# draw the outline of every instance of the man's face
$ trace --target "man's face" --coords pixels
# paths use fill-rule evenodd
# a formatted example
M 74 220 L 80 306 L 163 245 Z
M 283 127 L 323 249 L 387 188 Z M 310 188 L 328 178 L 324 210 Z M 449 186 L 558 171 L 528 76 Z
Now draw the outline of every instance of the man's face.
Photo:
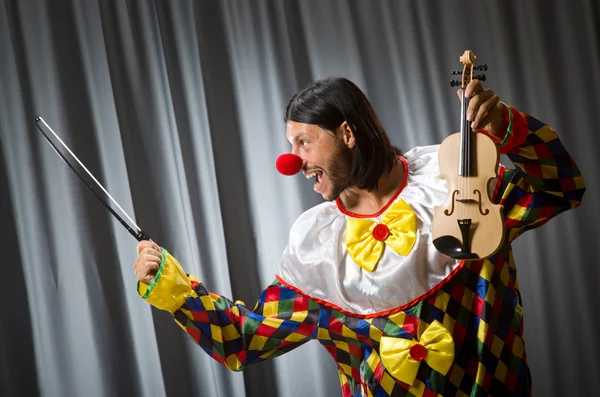
M 292 145 L 292 153 L 298 155 L 303 161 L 302 171 L 306 176 L 315 178 L 314 189 L 317 193 L 321 194 L 325 200 L 330 201 L 337 199 L 341 192 L 348 187 L 352 161 L 352 152 L 349 144 L 342 131 L 338 131 L 336 135 L 315 125 L 301 123 L 290 121 L 286 123 L 286 135 L 288 140 Z

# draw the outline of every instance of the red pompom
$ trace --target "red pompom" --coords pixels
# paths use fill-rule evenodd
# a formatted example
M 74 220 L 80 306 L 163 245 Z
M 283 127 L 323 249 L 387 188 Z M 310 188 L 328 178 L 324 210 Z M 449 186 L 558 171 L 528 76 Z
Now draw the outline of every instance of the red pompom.
M 290 153 L 286 153 L 279 156 L 276 161 L 276 167 L 279 172 L 284 175 L 291 176 L 296 174 L 301 171 L 303 161 L 300 157 L 294 154 Z

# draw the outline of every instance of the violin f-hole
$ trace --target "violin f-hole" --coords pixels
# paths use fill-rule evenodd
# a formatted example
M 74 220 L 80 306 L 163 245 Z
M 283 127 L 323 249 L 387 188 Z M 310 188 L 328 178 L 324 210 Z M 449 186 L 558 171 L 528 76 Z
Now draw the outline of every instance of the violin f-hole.
M 448 216 L 452 215 L 454 212 L 454 210 L 455 196 L 461 193 L 457 190 L 454 190 L 452 194 L 452 204 L 450 210 L 446 209 L 445 211 L 444 209 L 444 214 Z
M 486 208 L 484 212 L 482 208 L 482 203 L 481 192 L 477 189 L 476 188 L 473 192 L 474 194 L 478 194 L 479 196 L 479 201 L 478 199 L 479 207 L 479 212 L 484 216 L 489 214 L 489 209 Z

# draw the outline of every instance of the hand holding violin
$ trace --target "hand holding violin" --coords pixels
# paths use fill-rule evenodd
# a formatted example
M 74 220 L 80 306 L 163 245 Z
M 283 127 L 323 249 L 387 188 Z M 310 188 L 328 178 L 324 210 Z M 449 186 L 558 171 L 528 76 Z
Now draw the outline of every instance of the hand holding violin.
M 496 95 L 492 89 L 484 89 L 480 80 L 472 80 L 467 86 L 465 90 L 465 97 L 469 99 L 469 103 L 467 110 L 466 119 L 472 122 L 470 127 L 474 130 L 485 131 L 501 141 L 506 133 L 507 123 L 502 105 L 500 103 L 500 98 Z M 458 89 L 457 94 L 460 100 L 462 89 Z

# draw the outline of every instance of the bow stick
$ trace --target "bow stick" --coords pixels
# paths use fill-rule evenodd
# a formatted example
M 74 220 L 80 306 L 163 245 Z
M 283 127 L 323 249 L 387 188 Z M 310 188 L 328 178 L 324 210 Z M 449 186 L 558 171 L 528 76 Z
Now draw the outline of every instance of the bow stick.
M 127 230 L 131 234 L 139 241 L 146 240 L 150 240 L 150 237 L 136 224 L 113 198 L 102 185 L 83 164 L 60 138 L 44 120 L 39 115 L 35 119 L 35 124 L 46 140 L 61 158 L 73 171 L 85 185 L 105 206 L 111 213 Z M 113 203 L 119 211 L 123 214 L 127 221 L 120 216 L 114 208 L 109 205 L 109 200 Z M 83 176 L 84 172 L 91 178 L 91 182 L 86 180 Z M 108 200 L 102 196 L 104 193 Z M 81 169 L 78 172 L 77 168 Z

